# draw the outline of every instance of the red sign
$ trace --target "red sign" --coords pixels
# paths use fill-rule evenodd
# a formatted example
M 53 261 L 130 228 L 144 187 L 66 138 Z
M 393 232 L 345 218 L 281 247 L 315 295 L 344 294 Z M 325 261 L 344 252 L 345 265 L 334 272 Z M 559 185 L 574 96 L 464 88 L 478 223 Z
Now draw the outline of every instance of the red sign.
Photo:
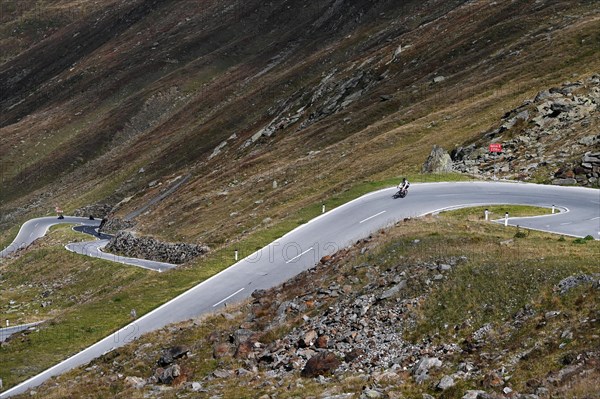
M 495 152 L 497 153 L 502 152 L 502 144 L 498 143 L 491 143 L 489 146 L 489 151 L 491 152 Z

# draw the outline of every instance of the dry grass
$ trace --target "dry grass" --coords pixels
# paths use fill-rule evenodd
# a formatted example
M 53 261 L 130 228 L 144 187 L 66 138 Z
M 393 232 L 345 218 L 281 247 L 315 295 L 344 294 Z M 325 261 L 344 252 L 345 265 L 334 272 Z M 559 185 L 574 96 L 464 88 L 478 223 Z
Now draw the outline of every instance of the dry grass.
M 596 260 L 600 251 L 600 243 L 591 241 L 583 245 L 575 245 L 571 239 L 562 241 L 555 235 L 536 232 L 508 247 L 499 243 L 514 236 L 514 229 L 478 221 L 465 221 L 463 216 L 449 213 L 440 216 L 411 220 L 376 236 L 366 255 L 359 255 L 360 248 L 355 248 L 339 259 L 334 269 L 320 268 L 317 273 L 306 274 L 312 284 L 325 287 L 349 273 L 360 280 L 353 288 L 358 291 L 365 284 L 364 273 L 388 270 L 400 262 L 406 265 L 442 260 L 465 255 L 469 261 L 456 267 L 447 280 L 434 286 L 418 310 L 422 318 L 410 335 L 414 341 L 432 339 L 436 342 L 454 342 L 459 344 L 485 323 L 492 323 L 494 329 L 479 352 L 497 353 L 500 360 L 488 361 L 466 353 L 444 360 L 446 369 L 433 373 L 432 381 L 436 381 L 456 363 L 471 359 L 486 370 L 498 369 L 507 361 L 527 348 L 541 348 L 521 359 L 512 373 L 511 387 L 520 392 L 526 392 L 529 381 L 542 379 L 564 367 L 564 359 L 582 353 L 592 353 L 597 348 L 598 340 L 594 327 L 580 322 L 586 318 L 590 321 L 599 307 L 597 291 L 589 287 L 581 287 L 561 297 L 552 288 L 565 276 L 581 273 L 600 273 Z M 186 371 L 188 381 L 201 381 L 211 394 L 220 394 L 224 398 L 249 398 L 272 393 L 270 385 L 262 385 L 263 377 L 240 377 L 233 380 L 203 380 L 216 369 L 235 369 L 245 366 L 245 362 L 229 357 L 217 361 L 211 356 L 214 342 L 228 342 L 228 336 L 246 320 L 252 307 L 245 303 L 228 309 L 228 318 L 217 315 L 164 328 L 93 362 L 91 371 L 75 370 L 57 379 L 58 385 L 42 387 L 38 392 L 49 398 L 64 397 L 76 392 L 91 396 L 140 397 L 146 392 L 126 387 L 122 378 L 115 378 L 114 364 L 119 364 L 119 374 L 146 377 L 152 374 L 161 350 L 174 345 L 187 345 L 194 355 L 179 362 Z M 273 381 L 278 396 L 283 398 L 330 393 L 361 392 L 365 382 L 360 376 L 350 374 L 335 377 L 330 384 L 320 384 L 312 380 L 299 380 L 297 375 L 291 374 L 282 380 Z M 574 398 L 585 394 L 594 396 L 594 372 L 581 377 L 574 377 L 552 388 L 561 396 Z M 260 318 L 271 318 L 281 301 L 301 295 L 303 284 L 294 284 L 272 293 L 261 312 L 255 313 Z M 408 397 L 434 392 L 431 385 L 414 385 L 407 373 L 400 381 L 382 382 L 378 385 Z M 517 329 L 511 327 L 514 314 L 526 305 L 531 306 L 537 314 Z M 443 398 L 461 398 L 466 389 L 478 388 L 478 381 L 458 382 L 456 387 L 444 393 Z M 269 331 L 259 340 L 265 344 L 282 337 L 292 328 L 293 322 Z M 180 386 L 161 394 L 165 399 L 186 394 L 186 387 Z M 550 311 L 560 311 L 563 316 L 540 326 L 544 313 Z M 566 328 L 574 332 L 573 340 L 559 338 Z M 366 261 L 373 266 L 369 271 L 352 267 Z M 417 285 L 409 287 L 413 295 L 422 295 Z M 316 314 L 332 305 L 325 302 L 320 308 L 312 310 Z
M 30 202 L 38 205 L 16 213 L 17 220 L 2 224 L 3 241 L 8 242 L 17 222 L 45 213 L 59 203 L 67 212 L 85 204 L 105 201 L 113 204 L 128 196 L 135 197 L 118 212 L 120 216 L 147 203 L 175 176 L 192 173 L 192 180 L 141 218 L 136 229 L 165 239 L 205 242 L 217 249 L 212 258 L 190 265 L 162 280 L 149 276 L 123 287 L 107 304 L 87 305 L 68 315 L 75 321 L 81 312 L 97 312 L 99 328 L 93 332 L 100 337 L 107 328 L 125 321 L 106 310 L 116 297 L 124 313 L 144 300 L 150 287 L 161 287 L 161 295 L 151 299 L 148 309 L 230 265 L 232 244 L 249 253 L 319 213 L 322 202 L 330 208 L 371 189 L 393 184 L 400 175 L 411 175 L 413 182 L 422 179 L 416 173 L 434 143 L 450 148 L 473 139 L 498 121 L 501 115 L 542 89 L 598 71 L 597 31 L 600 25 L 593 4 L 560 3 L 553 8 L 529 9 L 533 2 L 520 2 L 521 11 L 506 3 L 493 8 L 479 1 L 471 9 L 457 8 L 448 17 L 418 28 L 428 10 L 406 24 L 416 29 L 405 34 L 377 16 L 350 36 L 335 29 L 324 37 L 317 32 L 305 33 L 304 26 L 285 26 L 300 45 L 265 75 L 256 76 L 287 43 L 281 32 L 271 30 L 273 21 L 256 25 L 258 32 L 240 38 L 235 32 L 247 32 L 243 19 L 209 17 L 221 4 L 215 1 L 200 11 L 187 7 L 169 7 L 149 16 L 93 53 L 81 58 L 73 72 L 66 70 L 15 110 L 28 115 L 0 130 L 7 143 L 0 150 L 3 163 L 0 211 L 6 215 Z M 243 142 L 272 119 L 279 100 L 295 100 L 293 111 L 306 103 L 323 76 L 337 67 L 339 76 L 349 77 L 360 63 L 372 58 L 365 68 L 376 76 L 389 75 L 347 109 L 321 120 L 301 131 L 296 124 L 242 151 Z M 173 86 L 181 89 L 172 110 L 157 109 L 169 118 L 151 127 L 135 123 L 154 94 L 167 93 Z M 33 278 L 38 270 L 58 270 L 65 260 L 57 248 L 46 248 L 24 257 Z M 499 256 L 504 255 L 496 244 L 468 238 L 466 249 L 478 254 L 484 247 Z M 497 234 L 492 226 L 457 223 L 465 234 Z M 207 159 L 214 147 L 233 133 L 238 134 L 219 158 Z M 126 125 L 134 123 L 141 133 L 127 141 L 113 139 Z M 386 65 L 398 44 L 411 44 L 398 64 Z M 433 74 L 448 76 L 443 84 L 431 85 Z M 445 253 L 432 234 L 434 254 Z M 152 179 L 164 184 L 156 190 L 147 188 Z M 15 382 L 34 372 L 29 370 L 5 383 Z M 269 9 L 262 9 L 258 22 L 268 19 Z M 582 258 L 563 242 L 575 262 Z M 379 102 L 380 94 L 392 94 L 390 101 Z M 415 227 L 414 235 L 435 233 Z M 451 248 L 460 253 L 458 237 Z M 138 46 L 140 35 L 150 40 Z M 32 299 L 39 292 L 25 290 Z M 252 8 L 253 1 L 237 5 Z M 177 25 L 190 17 L 190 25 Z M 63 354 L 74 349 L 60 346 Z M 40 368 L 55 361 L 47 358 Z M 14 365 L 25 364 L 24 355 Z M 529 258 L 532 250 L 522 249 Z M 509 55 L 519 49 L 521 56 Z M 82 267 L 79 259 L 71 265 Z

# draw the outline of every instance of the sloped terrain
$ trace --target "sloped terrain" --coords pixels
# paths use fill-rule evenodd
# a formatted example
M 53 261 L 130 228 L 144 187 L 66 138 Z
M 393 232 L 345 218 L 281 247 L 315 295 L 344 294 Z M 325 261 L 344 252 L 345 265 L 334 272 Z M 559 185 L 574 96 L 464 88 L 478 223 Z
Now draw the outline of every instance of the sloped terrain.
M 465 173 L 485 173 L 488 177 L 494 174 L 506 178 L 526 180 L 534 179 L 546 183 L 599 187 L 600 169 L 600 133 L 598 133 L 598 107 L 600 103 L 600 76 L 595 75 L 583 81 L 570 82 L 538 93 L 534 99 L 528 99 L 520 106 L 504 114 L 501 126 L 485 133 L 477 142 L 465 147 L 456 148 L 453 152 L 456 169 Z M 492 142 L 504 144 L 501 154 L 490 154 L 487 147 Z
M 142 314 L 229 265 L 233 244 L 249 253 L 319 213 L 322 202 L 329 208 L 371 188 L 390 184 L 404 174 L 418 181 L 421 165 L 435 143 L 449 149 L 489 143 L 480 136 L 497 128 L 500 118 L 543 91 L 575 81 L 589 82 L 600 69 L 600 18 L 595 0 L 448 1 L 334 0 L 311 2 L 293 0 L 259 1 L 186 0 L 10 1 L 0 3 L 0 138 L 0 242 L 10 242 L 21 222 L 30 217 L 51 214 L 57 205 L 69 213 L 104 215 L 110 209 L 109 226 L 116 231 L 128 227 L 162 241 L 207 245 L 214 251 L 159 277 L 129 270 L 118 273 L 104 263 L 66 257 L 60 252 L 70 234 L 65 233 L 47 249 L 43 244 L 0 264 L 1 281 L 19 281 L 18 310 L 6 305 L 0 319 L 23 322 L 53 315 L 41 330 L 49 333 L 42 339 L 34 334 L 1 348 L 6 369 L 0 369 L 6 388 L 51 365 L 125 323 L 132 307 Z M 597 132 L 597 115 L 593 113 L 589 125 L 577 124 L 562 138 L 571 145 Z M 90 268 L 115 280 L 96 293 L 92 275 L 78 272 L 76 280 L 64 280 L 69 273 Z M 577 176 L 567 155 L 550 166 Z M 49 286 L 55 299 L 50 307 L 37 308 Z M 14 270 L 26 270 L 33 283 L 26 282 Z M 11 301 L 13 292 L 1 296 Z
M 224 398 L 470 398 L 481 399 L 598 398 L 599 355 L 598 345 L 600 270 L 595 259 L 600 247 L 598 241 L 576 241 L 536 232 L 523 236 L 517 230 L 482 221 L 481 213 L 461 213 L 459 217 L 441 216 L 401 222 L 395 227 L 378 233 L 321 260 L 320 264 L 278 287 L 254 293 L 249 301 L 209 317 L 169 326 L 114 351 L 35 390 L 38 396 L 57 398 L 79 395 L 88 397 L 161 398 L 189 397 Z
M 137 228 L 167 238 L 219 242 L 258 225 L 266 217 L 284 217 L 288 208 L 318 201 L 358 181 L 417 171 L 433 143 L 451 148 L 476 135 L 529 94 L 598 69 L 598 16 L 593 2 L 526 1 L 494 3 L 453 1 L 407 2 L 328 1 L 307 4 L 297 1 L 261 2 L 157 1 L 107 2 L 49 33 L 32 47 L 12 56 L 0 68 L 2 119 L 2 180 L 1 205 L 4 227 L 31 214 L 46 213 L 57 204 L 68 210 L 97 203 L 121 206 L 115 210 L 123 216 L 151 201 L 176 177 L 191 175 L 176 195 L 148 208 L 154 218 Z M 166 215 L 174 215 L 177 231 L 165 227 Z M 214 230 L 225 217 L 233 221 Z

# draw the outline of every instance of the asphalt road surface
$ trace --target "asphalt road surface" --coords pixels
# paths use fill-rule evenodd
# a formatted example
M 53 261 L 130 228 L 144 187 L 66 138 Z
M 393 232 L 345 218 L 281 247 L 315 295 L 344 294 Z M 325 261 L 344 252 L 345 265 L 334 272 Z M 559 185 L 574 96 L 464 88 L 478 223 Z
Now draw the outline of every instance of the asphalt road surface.
M 490 182 L 467 182 L 463 183 L 438 183 L 412 184 L 406 199 L 392 199 L 396 190 L 392 188 L 371 193 L 324 214 L 299 227 L 274 242 L 138 319 L 88 348 L 34 377 L 0 394 L 0 399 L 17 394 L 40 384 L 49 378 L 84 364 L 103 354 L 128 343 L 145 333 L 175 322 L 186 320 L 221 309 L 228 303 L 243 301 L 255 290 L 271 288 L 312 267 L 324 256 L 334 253 L 377 230 L 395 223 L 407 217 L 417 217 L 451 208 L 498 204 L 517 204 L 547 207 L 558 206 L 563 212 L 557 214 L 530 218 L 509 219 L 509 224 L 534 229 L 581 237 L 591 235 L 596 239 L 600 239 L 600 190 L 571 187 L 546 186 L 529 184 Z
M 109 242 L 112 236 L 97 232 L 93 226 L 84 226 L 76 226 L 74 230 L 98 237 L 98 239 L 93 241 L 81 242 L 67 244 L 65 247 L 69 251 L 83 255 L 99 258 L 119 263 L 135 266 L 160 272 L 176 267 L 176 265 L 168 263 L 142 259 L 126 257 L 101 251 Z
M 94 241 L 71 243 L 66 246 L 67 250 L 80 254 L 103 259 L 124 264 L 140 267 L 161 272 L 177 266 L 173 264 L 134 258 L 126 257 L 104 252 L 102 250 L 108 243 L 112 236 L 97 232 L 100 221 L 87 218 L 65 216 L 62 220 L 55 217 L 47 217 L 32 219 L 23 224 L 17 236 L 9 246 L 0 252 L 0 259 L 14 253 L 19 250 L 25 249 L 37 239 L 45 235 L 51 226 L 65 223 L 78 225 L 74 230 L 96 237 Z
M 0 252 L 0 258 L 6 257 L 11 254 L 19 250 L 27 248 L 30 245 L 37 239 L 45 235 L 51 226 L 63 223 L 67 223 L 97 227 L 100 225 L 100 221 L 94 220 L 90 220 L 87 218 L 65 216 L 62 220 L 55 217 L 46 217 L 31 219 L 22 225 L 16 237 L 11 244 Z
M 26 324 L 13 326 L 2 328 L 0 328 L 0 343 L 4 341 L 13 334 L 23 331 L 36 326 L 42 323 L 43 322 L 33 322 L 35 323 L 30 323 Z

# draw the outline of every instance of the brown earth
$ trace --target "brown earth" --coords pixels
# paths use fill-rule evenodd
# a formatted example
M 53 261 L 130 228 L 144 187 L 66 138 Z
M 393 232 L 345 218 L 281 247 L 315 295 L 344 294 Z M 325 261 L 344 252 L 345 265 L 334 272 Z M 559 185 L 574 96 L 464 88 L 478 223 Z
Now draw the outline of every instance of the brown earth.
M 473 138 L 533 93 L 569 79 L 575 74 L 587 76 L 598 70 L 599 17 L 595 1 L 497 1 L 428 1 L 320 1 L 235 2 L 188 0 L 102 1 L 89 8 L 86 3 L 58 0 L 34 6 L 33 2 L 3 2 L 0 78 L 2 185 L 0 196 L 1 228 L 5 229 L 32 215 L 47 214 L 58 204 L 68 211 L 98 203 L 116 205 L 120 217 L 148 204 L 179 176 L 192 175 L 176 192 L 148 208 L 152 218 L 140 217 L 137 229 L 168 239 L 219 243 L 259 226 L 265 218 L 282 219 L 292 210 L 325 199 L 358 182 L 385 178 L 419 170 L 433 143 L 450 148 Z

